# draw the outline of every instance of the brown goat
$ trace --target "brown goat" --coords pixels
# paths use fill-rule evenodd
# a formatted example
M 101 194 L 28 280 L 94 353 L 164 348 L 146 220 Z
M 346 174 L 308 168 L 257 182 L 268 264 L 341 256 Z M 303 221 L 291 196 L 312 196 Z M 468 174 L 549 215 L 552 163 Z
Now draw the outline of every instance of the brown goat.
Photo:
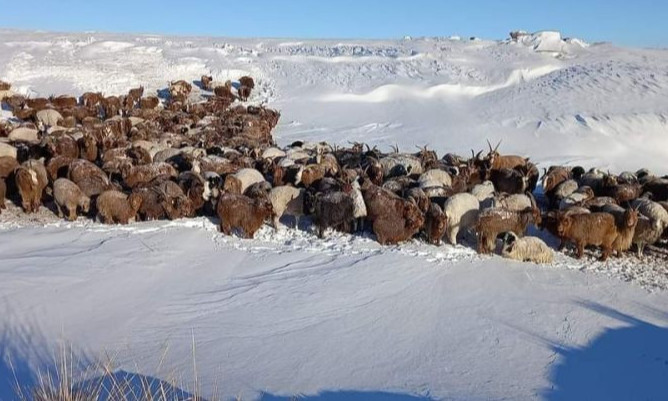
M 247 86 L 241 85 L 238 89 L 238 96 L 241 101 L 247 101 L 251 94 L 251 88 Z
M 250 89 L 254 89 L 255 85 L 255 83 L 252 77 L 248 76 L 242 76 L 239 80 L 240 85 L 243 86 L 249 87 Z
M 372 229 L 378 240 L 381 245 L 394 244 L 408 240 L 416 234 L 424 224 L 424 217 L 417 205 L 412 202 L 405 202 L 403 205 L 404 208 L 401 214 L 388 213 L 378 216 L 373 222 Z
M 601 260 L 605 262 L 612 251 L 612 246 L 618 235 L 617 229 L 614 216 L 608 213 L 592 213 L 590 214 L 568 215 L 560 215 L 557 229 L 560 238 L 574 242 L 576 246 L 578 259 L 583 258 L 585 245 L 602 246 L 602 253 Z
M 428 242 L 434 245 L 440 246 L 442 238 L 445 234 L 447 227 L 447 217 L 440 206 L 435 203 L 430 203 L 429 209 L 425 215 L 424 231 Z
M 95 92 L 85 92 L 81 97 L 81 104 L 87 108 L 93 107 L 99 105 L 105 97 L 99 92 L 93 93 Z
M 227 235 L 232 235 L 233 229 L 242 230 L 244 238 L 252 238 L 257 230 L 261 227 L 265 220 L 269 219 L 273 214 L 272 204 L 268 198 L 262 198 L 252 199 L 240 194 L 223 193 L 218 201 L 217 208 L 217 214 L 220 220 L 220 231 Z
M 158 107 L 160 103 L 159 97 L 155 96 L 149 96 L 140 99 L 140 108 L 143 109 L 154 109 Z
M 130 89 L 128 93 L 128 94 L 131 98 L 136 99 L 141 99 L 143 96 L 144 92 L 144 88 L 143 86 L 139 86 L 141 87 Z
M 541 215 L 533 197 L 534 196 L 530 196 L 532 207 L 519 211 L 513 211 L 500 208 L 496 208 L 484 210 L 479 214 L 475 227 L 477 242 L 477 249 L 479 253 L 488 253 L 493 251 L 495 247 L 495 241 L 498 235 L 505 232 L 513 232 L 519 237 L 524 236 L 529 224 L 540 225 L 541 221 Z

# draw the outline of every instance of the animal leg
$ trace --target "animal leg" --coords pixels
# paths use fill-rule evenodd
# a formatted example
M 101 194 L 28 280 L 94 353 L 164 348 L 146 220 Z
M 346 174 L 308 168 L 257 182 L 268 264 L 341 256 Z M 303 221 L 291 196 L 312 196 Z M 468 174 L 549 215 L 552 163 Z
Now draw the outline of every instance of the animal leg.
M 584 254 L 584 249 L 585 245 L 583 242 L 579 242 L 575 245 L 577 246 L 577 251 L 576 253 L 577 259 L 581 259 L 582 258 Z
M 64 217 L 61 206 L 57 203 L 56 202 L 57 213 L 58 217 L 62 218 Z
M 603 246 L 602 249 L 602 257 L 601 255 L 600 261 L 606 261 L 612 251 L 610 247 L 606 246 Z

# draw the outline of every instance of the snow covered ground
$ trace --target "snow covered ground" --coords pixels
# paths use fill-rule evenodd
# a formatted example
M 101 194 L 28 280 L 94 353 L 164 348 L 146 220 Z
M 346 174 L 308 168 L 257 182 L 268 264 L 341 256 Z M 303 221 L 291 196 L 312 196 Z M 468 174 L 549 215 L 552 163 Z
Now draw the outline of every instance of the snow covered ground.
M 25 377 L 45 364 L 60 341 L 71 342 L 82 359 L 112 357 L 115 369 L 192 383 L 194 338 L 196 367 L 204 395 L 216 389 L 225 398 L 281 400 L 303 393 L 315 400 L 345 399 L 558 400 L 666 399 L 668 392 L 668 264 L 664 259 L 640 262 L 632 258 L 603 264 L 589 260 L 580 263 L 562 254 L 551 267 L 478 257 L 469 247 L 435 247 L 418 242 L 383 248 L 370 238 L 335 235 L 320 241 L 307 231 L 263 229 L 253 242 L 221 236 L 208 219 L 108 227 L 85 221 L 62 223 L 45 211 L 29 219 L 17 219 L 15 209 L 0 215 L 0 399 L 9 398 L 12 369 Z M 179 78 L 194 80 L 210 72 L 218 82 L 248 73 L 259 81 L 253 102 L 267 102 L 283 112 L 275 135 L 282 146 L 294 140 L 361 141 L 387 149 L 393 143 L 407 149 L 426 144 L 440 152 L 466 153 L 503 138 L 502 151 L 530 155 L 542 168 L 554 163 L 575 163 L 618 171 L 646 167 L 664 175 L 668 141 L 668 52 L 565 41 L 552 33 L 529 36 L 516 43 L 435 38 L 377 41 L 318 41 L 167 37 L 151 35 L 61 34 L 0 30 L 0 76 L 24 94 L 79 93 L 94 90 L 116 95 L 142 83 L 152 92 Z

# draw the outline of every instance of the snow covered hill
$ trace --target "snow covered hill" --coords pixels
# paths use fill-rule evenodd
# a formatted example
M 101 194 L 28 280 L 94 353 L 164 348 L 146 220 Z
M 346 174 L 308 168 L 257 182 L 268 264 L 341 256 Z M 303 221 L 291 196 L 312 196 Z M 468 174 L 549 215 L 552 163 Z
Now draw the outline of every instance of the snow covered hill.
M 11 209 L 0 215 L 0 399 L 9 399 L 15 367 L 24 380 L 47 363 L 60 341 L 72 343 L 83 360 L 111 355 L 116 369 L 193 384 L 193 338 L 200 387 L 205 395 L 217 388 L 223 397 L 285 399 L 303 393 L 314 399 L 342 399 L 555 400 L 596 400 L 665 399 L 668 376 L 668 265 L 627 259 L 603 264 L 589 260 L 579 263 L 561 254 L 553 266 L 512 263 L 496 257 L 478 257 L 469 247 L 436 247 L 417 242 L 383 248 L 370 238 L 334 234 L 321 241 L 303 229 L 277 233 L 265 226 L 253 242 L 222 236 L 209 219 L 135 224 L 125 227 L 109 227 L 85 221 L 65 223 L 45 212 L 18 223 Z M 543 168 L 552 163 L 574 163 L 619 171 L 647 167 L 665 175 L 668 145 L 668 52 L 564 40 L 554 31 L 525 36 L 516 41 L 474 41 L 437 38 L 367 41 L 194 38 L 141 35 L 44 33 L 0 30 L 0 79 L 12 82 L 20 93 L 35 95 L 97 91 L 118 95 L 142 83 L 150 93 L 179 78 L 194 80 L 209 72 L 218 82 L 248 74 L 258 79 L 252 102 L 267 102 L 283 112 L 275 135 L 282 146 L 298 139 L 341 143 L 361 141 L 387 149 L 395 143 L 408 150 L 418 145 L 465 154 L 502 139 L 501 151 L 529 155 Z

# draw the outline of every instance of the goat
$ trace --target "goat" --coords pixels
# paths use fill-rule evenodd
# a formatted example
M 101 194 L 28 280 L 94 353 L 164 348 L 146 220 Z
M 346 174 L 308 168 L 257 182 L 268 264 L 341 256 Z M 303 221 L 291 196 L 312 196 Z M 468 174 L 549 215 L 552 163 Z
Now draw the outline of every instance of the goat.
M 232 231 L 236 229 L 242 231 L 243 238 L 253 238 L 254 234 L 262 225 L 265 221 L 273 215 L 273 210 L 271 202 L 268 198 L 262 198 L 252 199 L 240 194 L 228 193 L 222 193 L 217 204 L 217 214 L 220 220 L 220 231 L 227 235 L 232 235 Z

